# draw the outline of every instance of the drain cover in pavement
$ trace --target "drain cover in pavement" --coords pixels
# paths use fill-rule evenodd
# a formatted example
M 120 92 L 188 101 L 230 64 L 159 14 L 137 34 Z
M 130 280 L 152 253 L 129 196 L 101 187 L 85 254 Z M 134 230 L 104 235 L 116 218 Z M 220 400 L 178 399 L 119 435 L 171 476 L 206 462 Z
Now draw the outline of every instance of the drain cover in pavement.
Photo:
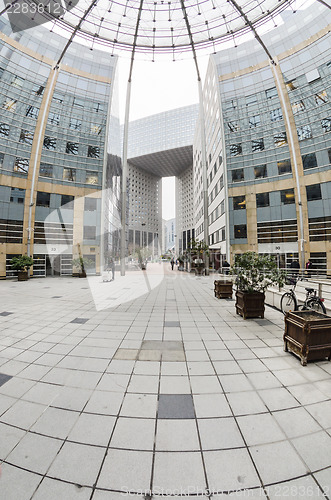
M 159 396 L 158 411 L 158 419 L 195 419 L 195 413 L 193 403 L 192 395 L 188 394 L 180 395 L 170 395 L 164 394 Z
M 13 377 L 6 374 L 0 373 L 0 386 L 4 385 L 4 384 L 12 378 Z
M 88 320 L 88 318 L 77 318 L 73 319 L 70 323 L 74 323 L 83 324 L 87 322 Z
M 180 322 L 178 321 L 165 321 L 164 323 L 164 327 L 180 327 Z

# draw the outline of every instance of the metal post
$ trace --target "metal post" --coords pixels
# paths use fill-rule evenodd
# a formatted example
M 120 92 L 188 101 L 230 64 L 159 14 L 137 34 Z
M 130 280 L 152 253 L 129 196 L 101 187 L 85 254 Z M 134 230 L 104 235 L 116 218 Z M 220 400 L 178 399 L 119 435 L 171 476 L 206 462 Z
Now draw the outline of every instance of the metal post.
M 127 195 L 127 188 L 128 166 L 127 160 L 128 146 L 128 139 L 129 117 L 131 94 L 131 69 L 130 71 L 130 75 L 127 85 L 127 87 L 125 117 L 123 139 L 122 182 L 121 204 L 122 208 L 121 217 L 121 263 L 120 261 L 121 276 L 125 276 L 126 241 L 126 217 Z

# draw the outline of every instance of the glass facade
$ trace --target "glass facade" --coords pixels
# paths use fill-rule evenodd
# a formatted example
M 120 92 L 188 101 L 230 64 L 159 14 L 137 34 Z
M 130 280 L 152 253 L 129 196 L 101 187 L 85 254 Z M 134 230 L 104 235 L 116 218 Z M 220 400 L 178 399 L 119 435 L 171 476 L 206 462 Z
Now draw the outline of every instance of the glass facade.
M 119 149 L 119 121 L 113 100 L 117 58 L 95 50 L 93 56 L 88 48 L 72 43 L 66 52 L 60 68 L 56 68 L 56 62 L 66 44 L 65 39 L 40 27 L 33 30 L 16 34 L 14 38 L 0 38 L 0 163 L 1 185 L 4 195 L 0 208 L 0 218 L 7 232 L 1 241 L 4 245 L 16 243 L 16 247 L 4 248 L 2 255 L 26 253 L 47 255 L 47 236 L 56 232 L 59 254 L 62 250 L 61 241 L 68 245 L 67 254 L 76 255 L 78 242 L 84 253 L 89 255 L 91 235 L 88 229 L 93 224 L 97 229 L 98 237 L 92 238 L 94 245 L 100 240 L 101 222 L 99 206 L 98 219 L 91 217 L 90 212 L 79 214 L 80 204 L 69 207 L 70 203 L 90 193 L 101 191 L 106 178 L 113 189 L 113 161 L 108 158 L 112 155 L 116 159 L 118 184 L 121 177 L 121 163 L 118 157 Z M 16 233 L 21 233 L 17 242 L 8 237 L 8 227 L 20 220 Z M 120 211 L 119 200 L 120 188 L 116 187 L 111 197 L 116 209 Z M 0 20 L 1 32 L 11 34 L 5 21 Z M 16 196 L 13 188 L 26 191 L 27 196 Z M 73 226 L 74 217 L 83 226 L 83 230 Z M 67 240 L 62 232 L 68 233 L 70 226 L 73 236 Z M 109 136 L 113 138 L 107 158 Z M 100 255 L 96 255 L 97 270 L 100 265 Z

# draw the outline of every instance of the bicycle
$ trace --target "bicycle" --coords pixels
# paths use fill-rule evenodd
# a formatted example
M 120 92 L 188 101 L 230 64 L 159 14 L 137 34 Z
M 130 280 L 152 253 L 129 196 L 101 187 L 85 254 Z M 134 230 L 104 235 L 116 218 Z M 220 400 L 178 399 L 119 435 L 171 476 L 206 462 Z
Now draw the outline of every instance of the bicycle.
M 306 310 L 313 310 L 320 313 L 326 314 L 326 309 L 324 305 L 324 299 L 320 298 L 317 294 L 316 290 L 312 288 L 305 288 L 306 292 L 306 297 L 304 302 L 302 305 L 298 305 L 298 302 L 295 293 L 296 284 L 300 280 L 304 281 L 304 278 L 290 278 L 289 281 L 293 288 L 289 291 L 284 293 L 281 298 L 280 305 L 282 311 L 284 315 L 289 311 Z

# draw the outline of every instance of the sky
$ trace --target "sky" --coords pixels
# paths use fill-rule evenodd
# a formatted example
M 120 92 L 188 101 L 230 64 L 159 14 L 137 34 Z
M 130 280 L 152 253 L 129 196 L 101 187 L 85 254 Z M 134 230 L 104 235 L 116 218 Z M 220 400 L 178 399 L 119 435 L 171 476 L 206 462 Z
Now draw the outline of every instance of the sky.
M 134 62 L 131 92 L 130 121 L 184 106 L 198 103 L 198 90 L 196 69 L 192 57 L 188 58 L 188 53 L 185 60 L 169 61 L 169 54 L 166 60 L 159 58 L 154 62 L 138 60 Z M 162 182 L 162 217 L 167 220 L 175 217 L 175 178 L 164 178 Z M 130 60 L 120 58 L 119 65 L 120 111 L 120 118 L 122 123 L 124 122 L 126 91 Z M 199 58 L 199 68 L 203 78 L 208 62 L 208 57 L 204 56 Z

